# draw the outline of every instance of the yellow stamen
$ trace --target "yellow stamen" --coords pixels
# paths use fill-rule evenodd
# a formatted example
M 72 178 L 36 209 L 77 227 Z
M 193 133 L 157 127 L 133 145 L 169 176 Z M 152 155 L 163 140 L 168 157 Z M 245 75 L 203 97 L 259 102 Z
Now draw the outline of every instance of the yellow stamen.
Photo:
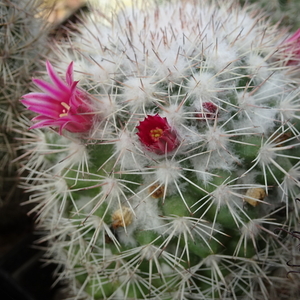
M 61 102 L 61 105 L 69 111 L 70 110 L 70 106 L 64 102 Z
M 151 138 L 155 141 L 159 141 L 158 140 L 163 134 L 163 129 L 159 128 L 155 128 L 155 129 L 150 130 L 150 134 Z
M 70 109 L 70 106 L 64 102 L 61 102 L 61 104 L 65 109 L 62 110 L 63 113 L 58 115 L 60 116 L 58 117 L 62 117 L 67 116 Z

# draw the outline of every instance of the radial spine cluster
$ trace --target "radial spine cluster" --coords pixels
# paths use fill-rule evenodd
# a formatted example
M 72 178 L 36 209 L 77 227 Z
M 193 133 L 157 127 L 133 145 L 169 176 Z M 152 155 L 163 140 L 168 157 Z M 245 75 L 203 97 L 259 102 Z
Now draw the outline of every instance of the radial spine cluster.
M 121 7 L 92 12 L 67 40 L 56 44 L 56 56 L 46 62 L 48 75 L 32 81 L 36 86 L 33 92 L 23 96 L 22 103 L 35 113 L 27 125 L 32 129 L 24 135 L 27 161 L 23 164 L 27 174 L 23 185 L 31 194 L 29 202 L 37 204 L 33 210 L 38 212 L 38 226 L 47 232 L 49 257 L 63 266 L 58 278 L 67 280 L 74 299 L 275 299 L 279 276 L 291 296 L 296 290 L 281 271 L 285 248 L 273 229 L 277 227 L 296 228 L 298 222 L 299 166 L 299 117 L 300 103 L 296 51 L 288 52 L 292 40 L 277 27 L 270 24 L 263 14 L 250 7 L 242 7 L 231 1 L 174 1 L 158 4 L 153 1 L 143 1 L 142 6 Z

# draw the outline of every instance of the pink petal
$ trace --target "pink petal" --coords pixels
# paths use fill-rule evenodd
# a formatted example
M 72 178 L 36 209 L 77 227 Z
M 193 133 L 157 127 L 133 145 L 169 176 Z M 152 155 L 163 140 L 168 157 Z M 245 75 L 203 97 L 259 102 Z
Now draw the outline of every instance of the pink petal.
M 75 90 L 77 85 L 79 81 L 75 81 L 71 83 L 70 88 L 70 89 L 73 93 L 74 91 Z
M 69 122 L 65 122 L 67 123 L 62 124 L 59 129 L 59 134 L 62 135 L 62 130 L 67 126 Z
M 40 128 L 50 126 L 54 126 L 53 121 L 51 120 L 46 120 L 39 122 L 33 125 L 28 129 L 31 129 Z
M 73 60 L 69 65 L 66 72 L 66 80 L 69 86 L 72 86 L 73 82 Z
M 300 38 L 300 29 L 298 29 L 290 38 L 286 40 L 287 43 L 292 42 Z
M 68 87 L 64 82 L 58 75 L 54 70 L 52 66 L 48 60 L 46 63 L 46 65 L 47 71 L 52 81 L 56 86 L 59 90 L 68 90 Z
M 23 100 L 21 101 L 27 108 L 27 109 L 42 115 L 45 115 L 51 118 L 57 118 L 60 116 L 58 115 L 62 113 L 62 106 L 59 104 L 50 103 L 46 102 L 40 102 L 32 100 Z
M 59 119 L 57 120 L 50 119 L 44 118 L 44 119 L 39 116 L 37 117 L 32 119 L 32 121 L 41 121 L 31 126 L 30 129 L 33 128 L 38 128 L 42 127 L 51 126 L 55 127 L 62 126 L 67 122 Z
M 42 123 L 46 123 L 49 124 L 45 126 L 61 126 L 67 122 L 70 122 L 67 120 L 62 120 L 61 118 L 55 119 L 49 118 L 45 116 L 38 116 L 32 119 L 33 122 L 40 121 L 32 126 L 36 126 L 34 125 Z
M 54 119 L 48 117 L 44 115 L 39 115 L 35 117 L 31 120 L 34 121 L 41 121 L 48 120 L 49 121 Z
M 38 107 L 32 106 L 34 107 L 29 106 L 28 109 L 34 112 L 44 116 L 47 116 L 48 118 L 55 119 L 59 118 L 59 113 L 51 108 L 47 107 Z
M 49 102 L 59 102 L 60 104 L 61 100 L 59 99 L 53 98 L 53 97 L 49 95 L 44 93 L 32 92 L 33 93 L 29 93 L 22 96 L 23 99 L 30 100 L 35 100 Z M 21 101 L 23 101 L 22 99 Z
M 71 96 L 69 100 L 69 104 L 71 108 L 71 109 L 74 113 L 78 111 L 80 111 L 89 112 L 89 108 L 87 104 L 79 97 L 77 97 L 74 95 Z
M 32 81 L 42 90 L 46 93 L 50 94 L 58 100 L 62 101 L 61 99 L 65 98 L 69 92 L 69 90 L 67 89 L 63 91 L 59 90 L 57 90 L 54 86 L 49 83 L 45 82 L 44 80 L 38 79 L 33 79 Z
M 54 110 L 52 111 L 56 111 L 60 114 L 63 109 L 61 102 L 55 101 L 48 101 L 43 99 L 33 98 L 27 98 L 21 100 L 21 101 L 25 106 L 30 107 L 28 106 L 37 107 L 44 107 Z

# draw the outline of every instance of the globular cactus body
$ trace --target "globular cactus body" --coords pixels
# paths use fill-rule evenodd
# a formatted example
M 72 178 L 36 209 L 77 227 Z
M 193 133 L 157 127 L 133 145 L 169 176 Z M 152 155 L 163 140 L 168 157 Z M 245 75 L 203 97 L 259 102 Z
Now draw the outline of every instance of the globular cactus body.
M 32 158 L 26 163 L 29 174 L 26 185 L 30 191 L 35 191 L 29 202 L 36 202 L 40 227 L 48 231 L 49 253 L 65 267 L 60 276 L 71 281 L 76 300 L 82 297 L 95 299 L 267 299 L 272 293 L 272 280 L 281 246 L 272 229 L 288 219 L 288 226 L 295 225 L 298 219 L 295 197 L 299 192 L 299 92 L 292 55 L 277 28 L 270 25 L 260 14 L 231 2 L 197 1 L 173 1 L 157 5 L 149 0 L 140 8 L 134 7 L 104 14 L 95 12 L 71 39 L 71 45 L 60 45 L 55 68 L 47 61 L 47 68 L 50 79 L 33 81 L 43 92 L 26 94 L 22 100 L 23 104 L 38 114 L 28 134 L 28 149 Z M 65 77 L 56 73 L 57 66 L 66 71 Z

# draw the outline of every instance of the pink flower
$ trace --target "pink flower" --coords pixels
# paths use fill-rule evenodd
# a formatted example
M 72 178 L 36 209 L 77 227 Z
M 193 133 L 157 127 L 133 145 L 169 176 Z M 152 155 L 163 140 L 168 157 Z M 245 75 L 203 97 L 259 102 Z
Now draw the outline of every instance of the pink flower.
M 71 132 L 86 132 L 91 128 L 92 124 L 93 115 L 87 102 L 88 100 L 88 94 L 76 87 L 78 82 L 73 80 L 73 62 L 70 63 L 66 72 L 66 81 L 62 80 L 54 70 L 51 64 L 47 60 L 46 65 L 47 71 L 52 83 L 49 83 L 40 79 L 33 79 L 34 84 L 44 92 L 33 92 L 22 96 L 21 102 L 30 110 L 38 114 L 40 114 L 31 120 L 37 122 L 29 129 L 45 127 L 59 127 L 59 133 L 61 136 L 63 128 L 64 129 Z
M 196 114 L 197 118 L 202 119 L 215 119 L 217 115 L 217 112 L 218 108 L 214 103 L 210 102 L 206 102 L 202 103 L 202 111 Z
M 137 126 L 138 131 L 137 136 L 138 135 L 141 142 L 150 151 L 160 155 L 166 153 L 171 152 L 179 146 L 179 141 L 176 132 L 172 129 L 168 123 L 166 118 L 162 118 L 157 114 L 153 116 L 148 115 L 144 120 L 140 122 L 139 126 Z
M 285 57 L 286 56 L 290 59 L 287 61 L 287 65 L 294 65 L 300 63 L 300 29 L 298 29 L 290 38 L 285 41 L 283 45 Z

